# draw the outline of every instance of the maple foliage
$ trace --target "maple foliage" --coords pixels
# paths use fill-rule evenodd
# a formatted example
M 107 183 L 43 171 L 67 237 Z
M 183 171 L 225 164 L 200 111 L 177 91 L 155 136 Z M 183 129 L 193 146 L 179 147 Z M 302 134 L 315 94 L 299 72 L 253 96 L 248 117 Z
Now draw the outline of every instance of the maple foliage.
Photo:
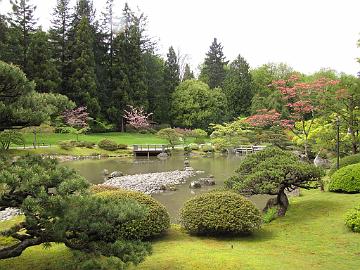
M 136 129 L 142 129 L 147 128 L 150 126 L 149 117 L 153 114 L 151 113 L 146 113 L 143 108 L 139 108 L 129 105 L 129 110 L 124 110 L 124 118 L 127 119 L 128 123 L 133 127 Z

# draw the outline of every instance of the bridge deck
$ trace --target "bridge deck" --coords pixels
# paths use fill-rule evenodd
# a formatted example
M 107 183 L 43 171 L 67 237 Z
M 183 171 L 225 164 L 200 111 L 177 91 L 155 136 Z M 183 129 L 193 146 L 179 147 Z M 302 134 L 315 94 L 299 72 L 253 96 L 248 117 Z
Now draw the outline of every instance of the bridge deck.
M 133 145 L 133 152 L 135 156 L 150 156 L 157 155 L 161 153 L 168 152 L 170 151 L 170 149 L 168 145 L 167 145 L 148 144 L 144 145 Z

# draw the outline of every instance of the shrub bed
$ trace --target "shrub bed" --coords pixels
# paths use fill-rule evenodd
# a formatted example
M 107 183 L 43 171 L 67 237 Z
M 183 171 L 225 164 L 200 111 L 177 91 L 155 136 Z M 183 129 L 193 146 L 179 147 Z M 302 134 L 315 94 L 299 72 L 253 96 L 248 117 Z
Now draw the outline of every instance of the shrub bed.
M 331 177 L 329 185 L 329 191 L 337 192 L 352 193 L 359 193 L 360 191 L 360 164 L 352 164 L 354 165 L 349 165 L 340 169 L 334 173 Z
M 192 143 L 188 145 L 188 148 L 191 150 L 199 150 L 199 145 L 196 143 Z
M 354 232 L 356 232 L 360 233 L 360 204 L 359 206 L 352 209 L 347 212 L 345 220 L 345 223 L 348 228 Z
M 190 234 L 208 235 L 239 234 L 250 233 L 259 228 L 260 228 L 262 218 L 259 210 L 255 207 L 253 203 L 244 197 L 236 193 L 223 191 L 224 192 L 211 192 L 202 194 L 193 198 L 186 202 L 180 212 L 180 217 L 181 223 Z
M 97 188 L 92 188 L 91 190 L 96 193 L 98 191 L 97 196 L 111 198 L 115 200 L 131 199 L 146 207 L 148 212 L 141 220 L 132 220 L 131 222 L 127 222 L 120 230 L 121 232 L 121 236 L 127 239 L 148 239 L 160 235 L 166 231 L 170 226 L 170 218 L 168 213 L 165 207 L 160 203 L 154 199 L 150 196 L 139 192 L 123 190 L 120 189 L 116 190 L 110 188 L 110 191 L 99 192 L 101 189 L 106 191 L 107 187 L 99 187 Z
M 127 145 L 123 144 L 118 144 L 114 141 L 107 139 L 103 139 L 105 140 L 101 140 L 98 144 L 98 147 L 102 149 L 110 151 L 114 151 L 120 149 L 127 149 Z
M 210 145 L 203 145 L 201 148 L 202 151 L 206 153 L 209 152 L 214 152 L 214 148 Z

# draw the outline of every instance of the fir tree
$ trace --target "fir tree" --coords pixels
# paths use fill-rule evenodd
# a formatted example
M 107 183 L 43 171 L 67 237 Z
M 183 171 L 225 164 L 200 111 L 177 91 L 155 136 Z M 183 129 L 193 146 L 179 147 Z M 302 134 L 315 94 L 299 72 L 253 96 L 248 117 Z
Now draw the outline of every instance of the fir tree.
M 34 17 L 34 13 L 36 6 L 29 4 L 29 0 L 15 0 L 11 1 L 12 7 L 12 13 L 9 14 L 9 19 L 11 26 L 15 28 L 19 32 L 18 41 L 19 45 L 21 49 L 21 54 L 18 59 L 12 62 L 19 64 L 27 74 L 28 70 L 27 66 L 28 62 L 28 50 L 32 33 L 35 31 L 37 21 Z
M 193 79 L 195 78 L 194 74 L 191 70 L 189 65 L 187 64 L 186 63 L 184 73 L 182 81 Z
M 229 113 L 230 117 L 238 117 L 241 115 L 248 115 L 250 111 L 251 103 L 253 97 L 252 82 L 252 77 L 250 73 L 250 69 L 249 65 L 244 58 L 239 55 L 230 65 L 223 85 L 223 89 L 227 98 Z
M 32 39 L 28 51 L 28 78 L 35 81 L 36 85 L 36 90 L 39 92 L 59 92 L 59 87 L 61 80 L 60 75 L 56 67 L 55 61 L 52 59 L 52 55 L 51 46 L 49 40 L 49 35 L 45 32 L 40 30 L 32 35 Z
M 180 70 L 177 56 L 172 46 L 169 49 L 165 63 L 164 80 L 165 88 L 161 98 L 163 102 L 162 111 L 162 122 L 169 123 L 171 119 L 170 120 L 168 111 L 169 112 L 171 108 L 171 100 L 172 94 L 175 90 L 175 88 L 179 85 L 180 81 Z
M 98 116 L 100 109 L 96 95 L 97 87 L 96 83 L 95 64 L 93 49 L 93 42 L 91 30 L 87 17 L 83 17 L 75 30 L 75 38 L 71 54 L 73 60 L 71 65 L 72 75 L 69 80 L 69 91 L 68 96 L 80 106 L 86 106 L 91 116 L 95 117 Z
M 225 78 L 226 72 L 225 67 L 228 63 L 225 59 L 223 52 L 223 46 L 219 43 L 215 37 L 206 56 L 203 67 L 200 74 L 199 79 L 208 84 L 211 89 L 218 87 L 222 87 L 223 82 Z
M 68 80 L 68 76 L 66 72 L 66 68 L 68 64 L 69 60 L 68 35 L 70 24 L 70 15 L 69 0 L 57 0 L 57 4 L 53 12 L 52 16 L 51 27 L 49 31 L 50 37 L 53 47 L 53 57 L 57 64 L 57 69 L 61 76 L 61 89 L 65 88 L 66 81 Z M 65 92 L 63 89 L 59 92 Z

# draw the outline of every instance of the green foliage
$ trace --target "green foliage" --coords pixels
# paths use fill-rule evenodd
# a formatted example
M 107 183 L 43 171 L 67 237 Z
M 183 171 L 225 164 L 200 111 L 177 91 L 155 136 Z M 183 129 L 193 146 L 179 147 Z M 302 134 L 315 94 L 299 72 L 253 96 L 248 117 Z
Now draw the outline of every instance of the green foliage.
M 208 129 L 211 123 L 221 123 L 226 117 L 227 106 L 226 105 L 226 98 L 220 89 L 210 89 L 209 86 L 202 82 L 194 80 L 188 80 L 181 83 L 176 89 L 172 97 L 172 112 L 173 123 L 177 126 L 191 128 L 200 128 L 205 130 Z
M 213 146 L 208 144 L 203 145 L 201 147 L 201 151 L 208 153 L 209 152 L 214 152 L 215 150 Z
M 268 209 L 263 215 L 263 222 L 265 223 L 269 223 L 277 218 L 277 214 L 278 210 L 276 207 L 272 207 Z
M 208 52 L 207 52 L 205 60 L 200 72 L 199 79 L 205 83 L 208 84 L 211 89 L 219 87 L 222 87 L 223 82 L 225 78 L 226 74 L 225 66 L 227 65 L 227 61 L 225 61 L 225 57 L 223 53 L 223 47 L 219 41 L 219 44 L 215 37 L 210 47 Z
M 337 192 L 352 193 L 359 193 L 360 191 L 360 164 L 352 164 L 354 165 L 349 165 L 342 168 L 335 172 L 331 177 L 331 179 L 329 185 L 329 191 Z
M 120 202 L 125 199 L 130 199 L 135 201 L 145 208 L 147 210 L 147 214 L 143 215 L 141 219 L 129 221 L 120 228 L 119 234 L 126 239 L 146 239 L 154 237 L 162 234 L 169 228 L 170 224 L 170 218 L 168 213 L 165 207 L 160 203 L 148 195 L 138 192 L 122 190 L 114 190 L 110 189 L 110 191 L 106 191 L 98 193 L 98 197 L 103 198 L 107 198 L 113 202 L 120 201 Z M 98 192 L 99 189 L 92 190 Z
M 339 166 L 339 168 L 345 167 L 349 165 L 360 163 L 360 154 L 357 154 L 348 156 L 345 157 L 340 159 Z M 331 168 L 328 174 L 331 176 L 332 175 L 336 172 L 337 168 L 336 167 L 336 162 Z
M 192 143 L 188 145 L 189 149 L 192 150 L 199 150 L 200 147 L 199 146 L 197 143 Z
M 98 143 L 98 147 L 102 149 L 110 151 L 114 151 L 118 149 L 119 149 L 119 148 L 118 144 L 114 141 L 107 139 L 103 139 L 105 140 L 102 140 Z
M 177 144 L 180 143 L 180 138 L 183 136 L 174 129 L 170 128 L 165 128 L 163 129 L 162 129 L 156 133 L 157 136 L 168 141 L 171 146 L 173 147 Z
M 346 214 L 345 220 L 345 224 L 348 228 L 354 232 L 356 232 L 360 233 L 360 206 L 358 206 L 353 209 L 349 210 Z
M 95 144 L 95 143 L 92 142 L 82 141 L 66 140 L 68 141 L 61 141 L 57 144 L 61 147 L 60 148 L 67 150 L 70 150 L 76 147 L 84 148 L 88 148 L 90 149 L 94 148 Z
M 252 78 L 250 72 L 250 67 L 244 58 L 239 55 L 229 66 L 223 85 L 223 89 L 227 99 L 227 103 L 230 117 L 235 118 L 241 116 L 248 115 L 250 111 L 251 101 L 254 94 L 252 89 L 253 87 Z
M 218 235 L 229 234 L 239 234 L 252 232 L 260 227 L 261 223 L 261 215 L 258 209 L 249 200 L 238 194 L 231 192 L 210 192 L 195 197 L 186 202 L 180 212 L 181 224 L 192 234 Z
M 22 134 L 22 133 L 12 130 L 6 130 L 2 132 L 0 132 L 0 146 L 2 150 L 8 150 L 11 144 L 20 145 L 24 145 L 24 138 Z

